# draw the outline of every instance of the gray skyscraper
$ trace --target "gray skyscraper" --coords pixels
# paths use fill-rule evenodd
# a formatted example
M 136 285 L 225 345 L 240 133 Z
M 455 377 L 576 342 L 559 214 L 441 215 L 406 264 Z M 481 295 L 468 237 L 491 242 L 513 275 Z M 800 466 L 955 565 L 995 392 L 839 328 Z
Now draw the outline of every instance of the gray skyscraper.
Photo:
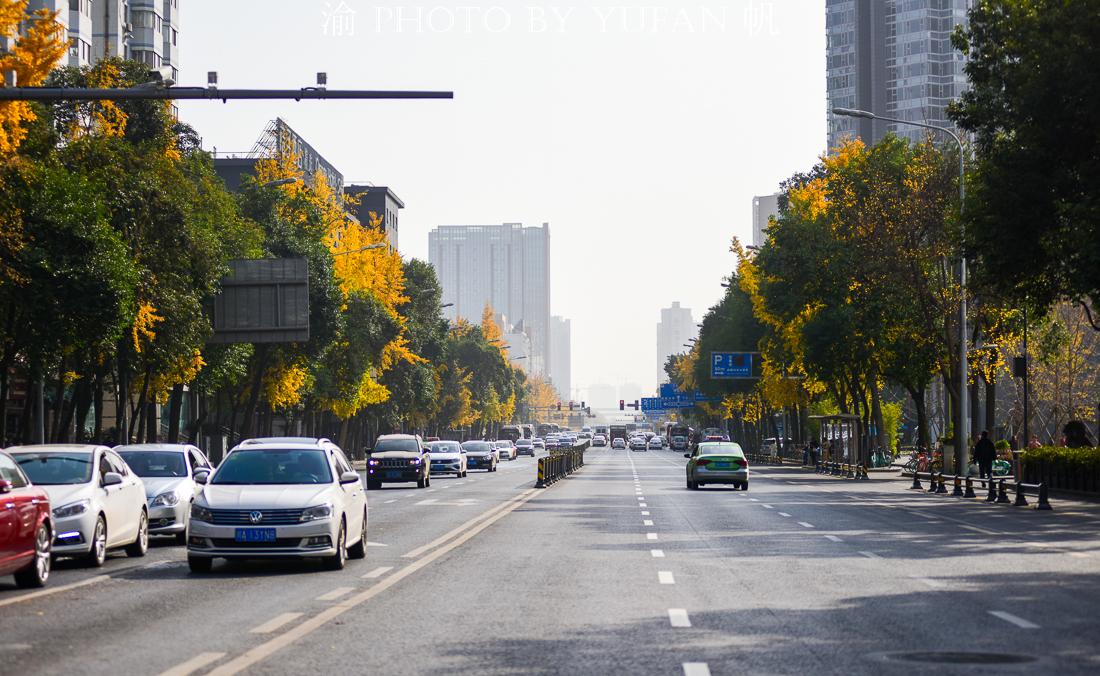
M 553 360 L 550 339 L 549 225 L 545 223 L 540 227 L 524 227 L 517 222 L 499 225 L 440 226 L 429 233 L 429 259 L 436 270 L 443 288 L 443 302 L 454 304 L 445 310 L 449 319 L 464 318 L 475 323 L 480 321 L 485 304 L 491 304 L 496 312 L 504 314 L 514 323 L 523 325 L 531 337 L 532 349 L 527 366 L 530 373 L 547 374 Z
M 658 382 L 666 382 L 668 377 L 663 368 L 669 356 L 689 351 L 684 345 L 697 334 L 695 323 L 690 309 L 681 307 L 679 301 L 673 302 L 672 307 L 661 309 L 661 319 L 656 329 L 657 364 Z
M 752 245 L 758 247 L 763 245 L 765 238 L 765 230 L 769 225 L 770 218 L 779 216 L 779 201 L 780 193 L 776 193 L 768 196 L 757 196 L 753 198 L 753 226 Z
M 572 399 L 571 364 L 571 320 L 554 315 L 550 320 L 550 347 L 549 378 L 563 400 L 568 400 Z
M 946 106 L 967 87 L 963 57 L 951 46 L 950 35 L 957 25 L 966 25 L 970 0 L 826 0 L 827 22 L 827 83 L 829 111 L 837 107 L 864 109 L 879 115 L 952 127 L 946 116 Z M 926 130 L 909 126 L 833 115 L 829 113 L 828 148 L 834 148 L 844 136 L 858 136 L 868 143 L 875 143 L 889 131 L 917 140 L 925 136 Z

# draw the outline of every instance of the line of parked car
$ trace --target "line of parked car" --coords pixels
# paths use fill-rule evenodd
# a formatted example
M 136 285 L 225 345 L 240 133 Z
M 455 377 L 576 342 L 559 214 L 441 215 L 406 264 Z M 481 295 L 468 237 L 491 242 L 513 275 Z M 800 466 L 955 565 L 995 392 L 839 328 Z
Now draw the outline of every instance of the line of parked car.
M 123 549 L 131 557 L 145 556 L 151 536 L 170 536 L 186 548 L 189 567 L 195 573 L 208 573 L 217 558 L 318 558 L 330 569 L 342 569 L 348 558 L 365 558 L 369 515 L 365 492 L 391 482 L 415 482 L 419 488 L 429 487 L 432 475 L 453 474 L 463 478 L 470 469 L 495 472 L 500 462 L 536 453 L 546 445 L 541 440 L 499 441 L 424 441 L 416 435 L 383 435 L 368 456 L 365 482 L 339 447 L 327 439 L 279 436 L 241 441 L 216 468 L 199 448 L 186 444 L 147 444 L 115 446 L 68 444 L 18 446 L 0 452 L 0 575 L 13 575 L 19 587 L 41 587 L 47 583 L 54 557 L 75 557 L 94 567 L 103 566 L 110 550 Z

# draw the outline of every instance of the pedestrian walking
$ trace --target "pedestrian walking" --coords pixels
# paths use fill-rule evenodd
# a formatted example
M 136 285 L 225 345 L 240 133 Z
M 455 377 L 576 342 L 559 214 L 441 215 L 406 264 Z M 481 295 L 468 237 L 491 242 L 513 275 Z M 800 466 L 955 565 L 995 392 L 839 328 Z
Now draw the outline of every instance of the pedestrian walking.
M 981 436 L 974 449 L 974 459 L 978 465 L 980 478 L 992 478 L 992 466 L 996 456 L 996 450 L 994 444 L 989 438 L 988 431 L 983 430 Z

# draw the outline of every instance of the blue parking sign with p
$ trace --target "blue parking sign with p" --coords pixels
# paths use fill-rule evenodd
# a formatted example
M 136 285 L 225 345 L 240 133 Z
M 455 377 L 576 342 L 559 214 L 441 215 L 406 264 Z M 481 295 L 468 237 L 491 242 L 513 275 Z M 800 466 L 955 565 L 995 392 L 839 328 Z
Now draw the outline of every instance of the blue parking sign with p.
M 752 353 L 744 352 L 712 352 L 711 357 L 711 378 L 719 379 L 752 378 Z

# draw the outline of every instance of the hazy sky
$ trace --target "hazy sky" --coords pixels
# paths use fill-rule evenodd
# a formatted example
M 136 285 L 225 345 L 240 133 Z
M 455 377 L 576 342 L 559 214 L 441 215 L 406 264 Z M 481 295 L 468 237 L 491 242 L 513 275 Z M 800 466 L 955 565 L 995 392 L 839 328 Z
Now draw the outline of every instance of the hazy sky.
M 720 279 L 733 268 L 729 238 L 751 239 L 751 196 L 773 192 L 781 179 L 811 166 L 825 145 L 824 1 L 816 0 L 540 2 L 536 0 L 374 2 L 361 0 L 184 0 L 181 4 L 181 85 L 204 85 L 208 70 L 216 70 L 224 87 L 295 87 L 313 85 L 316 71 L 327 71 L 329 88 L 447 89 L 456 92 L 454 101 L 182 103 L 180 116 L 198 129 L 207 149 L 247 151 L 269 120 L 281 115 L 351 181 L 390 185 L 407 205 L 400 218 L 401 253 L 427 259 L 427 232 L 438 224 L 551 223 L 552 313 L 572 318 L 574 389 L 597 383 L 655 385 L 655 327 L 660 309 L 677 300 L 694 311 L 696 320 L 721 297 Z

